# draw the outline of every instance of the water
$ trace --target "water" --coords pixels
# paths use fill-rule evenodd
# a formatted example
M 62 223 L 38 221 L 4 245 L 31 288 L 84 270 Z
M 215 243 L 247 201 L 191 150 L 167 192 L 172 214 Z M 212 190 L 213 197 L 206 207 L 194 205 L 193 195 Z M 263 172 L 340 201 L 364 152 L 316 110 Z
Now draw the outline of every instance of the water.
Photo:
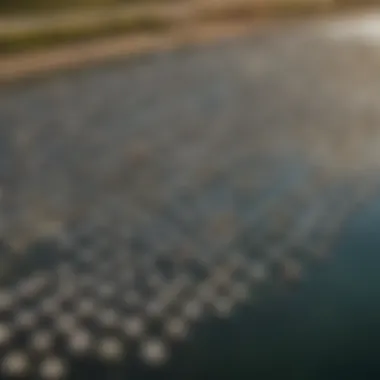
M 380 340 L 380 279 L 378 270 L 380 262 L 379 252 L 380 240 L 377 227 L 380 220 L 380 203 L 377 201 L 357 214 L 346 227 L 343 236 L 326 264 L 313 269 L 301 287 L 289 289 L 278 289 L 269 296 L 260 297 L 253 308 L 243 308 L 229 322 L 211 321 L 198 330 L 193 339 L 193 345 L 185 354 L 181 353 L 175 357 L 173 366 L 164 376 L 173 380 L 177 375 L 190 380 L 195 374 L 198 378 L 227 378 L 246 379 L 250 378 L 269 379 L 287 378 L 296 380 L 307 379 L 319 380 L 326 379 L 376 379 L 380 374 L 380 365 L 378 359 Z
M 101 67 L 1 90 L 0 134 L 4 141 L 0 146 L 5 164 L 0 166 L 3 197 L 0 206 L 2 239 L 12 247 L 10 256 L 1 256 L 3 267 L 10 268 L 0 274 L 2 297 L 0 330 L 14 334 L 9 345 L 0 344 L 0 357 L 16 347 L 31 357 L 36 368 L 53 353 L 71 367 L 73 378 L 143 379 L 246 378 L 271 379 L 377 379 L 378 303 L 380 286 L 377 274 L 379 204 L 372 204 L 352 217 L 336 247 L 324 261 L 310 265 L 306 251 L 320 232 L 345 206 L 343 201 L 355 202 L 358 188 L 372 185 L 378 174 L 378 70 L 380 55 L 372 47 L 331 41 L 320 30 L 310 28 L 261 38 L 249 37 L 201 49 L 159 55 L 139 64 Z M 252 285 L 247 272 L 257 255 L 269 267 L 273 260 L 271 233 L 286 246 L 300 216 L 315 212 L 321 204 L 324 214 L 312 227 L 311 234 L 285 253 L 300 259 L 304 277 L 297 283 L 269 279 L 254 289 L 252 302 L 240 304 L 227 319 L 218 318 L 211 311 L 221 294 L 210 294 L 201 320 L 189 324 L 189 335 L 181 342 L 173 342 L 161 332 L 162 323 L 181 314 L 183 306 L 210 292 L 223 271 L 237 265 L 240 273 L 227 279 L 229 291 L 243 278 Z M 144 342 L 150 337 L 163 341 L 171 359 L 158 367 L 146 364 L 139 353 Z M 149 331 L 134 338 L 126 337 L 124 319 L 131 313 L 139 318 L 149 311 L 151 317 Z M 99 354 L 99 342 L 117 336 L 126 345 L 125 359 L 112 363 L 112 352 Z M 84 358 L 72 353 L 66 339 L 88 330 L 94 340 Z M 55 336 L 53 349 L 41 354 L 30 348 L 29 341 L 42 327 Z M 25 285 L 32 296 L 25 300 L 19 285 L 34 276 L 45 283 L 42 293 Z M 26 332 L 17 320 L 30 308 L 37 320 Z M 153 301 L 165 297 L 173 301 L 165 314 Z M 83 316 L 83 300 L 95 302 L 89 316 Z M 214 218 L 220 216 L 225 228 L 215 232 Z M 116 320 L 104 317 L 105 310 L 117 312 Z M 66 329 L 73 316 L 76 324 L 71 332 Z M 283 230 L 271 231 L 278 220 Z

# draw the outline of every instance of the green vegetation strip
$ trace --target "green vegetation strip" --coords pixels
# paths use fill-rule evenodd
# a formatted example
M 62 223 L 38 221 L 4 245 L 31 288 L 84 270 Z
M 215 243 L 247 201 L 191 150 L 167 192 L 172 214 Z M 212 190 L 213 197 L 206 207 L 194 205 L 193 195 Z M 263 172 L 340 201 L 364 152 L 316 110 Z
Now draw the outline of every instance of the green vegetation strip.
M 236 0 L 221 0 L 214 2 L 187 0 L 178 4 L 190 4 L 189 11 L 180 15 L 175 12 L 166 12 L 159 12 L 141 8 L 136 13 L 130 6 L 114 7 L 105 7 L 100 13 L 99 11 L 66 15 L 53 14 L 49 16 L 31 16 L 28 20 L 20 18 L 9 21 L 5 18 L 0 19 L 0 54 L 22 52 L 75 42 L 85 41 L 106 36 L 145 32 L 158 33 L 182 24 L 184 19 L 192 21 L 216 21 L 251 20 L 269 17 L 298 17 L 336 11 L 347 7 L 380 4 L 380 0 Z
M 112 18 L 89 20 L 85 22 L 59 23 L 38 24 L 34 27 L 33 25 L 23 28 L 8 28 L 0 29 L 0 53 L 12 53 L 50 47 L 50 46 L 59 45 L 93 39 L 104 36 L 116 35 L 124 33 L 153 32 L 158 32 L 167 30 L 174 24 L 174 20 L 153 14 L 146 13 L 139 15 L 124 15 Z

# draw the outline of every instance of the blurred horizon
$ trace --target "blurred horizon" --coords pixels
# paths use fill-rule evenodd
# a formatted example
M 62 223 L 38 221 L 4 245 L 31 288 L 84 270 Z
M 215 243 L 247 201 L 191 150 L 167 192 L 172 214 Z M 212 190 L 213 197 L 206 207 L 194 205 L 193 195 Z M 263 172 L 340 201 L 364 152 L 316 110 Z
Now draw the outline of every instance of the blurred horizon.
M 0 15 L 5 14 L 20 13 L 33 11 L 51 11 L 63 9 L 69 9 L 88 8 L 102 6 L 109 6 L 145 4 L 176 3 L 190 3 L 195 1 L 193 0 L 57 0 L 53 2 L 46 0 L 20 0 L 16 1 L 12 0 L 2 0 L 0 3 Z M 295 4 L 310 3 L 314 4 L 321 3 L 329 3 L 340 6 L 353 5 L 379 4 L 379 0 L 295 0 L 245 0 L 244 3 L 260 4 L 265 6 L 266 4 L 271 5 L 274 3 Z M 228 3 L 235 3 L 235 1 L 227 0 L 222 0 L 217 2 L 221 4 Z M 240 3 L 243 1 L 236 1 L 236 3 Z

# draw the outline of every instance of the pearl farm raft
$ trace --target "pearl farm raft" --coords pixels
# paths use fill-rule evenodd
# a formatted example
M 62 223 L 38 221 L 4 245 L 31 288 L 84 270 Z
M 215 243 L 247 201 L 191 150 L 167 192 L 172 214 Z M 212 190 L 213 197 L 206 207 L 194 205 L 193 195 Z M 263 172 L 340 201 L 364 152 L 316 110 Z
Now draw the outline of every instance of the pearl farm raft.
M 346 32 L 339 22 L 316 23 L 238 38 L 208 46 L 154 54 L 140 59 L 32 80 L 0 89 L 0 234 L 0 375 L 1 379 L 30 378 L 53 380 L 71 378 L 79 367 L 124 368 L 137 362 L 156 371 L 168 365 L 177 347 L 185 346 L 198 327 L 212 318 L 227 322 L 240 308 L 256 303 L 269 294 L 266 289 L 301 287 L 316 266 L 326 265 L 344 226 L 363 205 L 379 195 L 379 76 L 369 77 L 380 63 L 380 53 Z

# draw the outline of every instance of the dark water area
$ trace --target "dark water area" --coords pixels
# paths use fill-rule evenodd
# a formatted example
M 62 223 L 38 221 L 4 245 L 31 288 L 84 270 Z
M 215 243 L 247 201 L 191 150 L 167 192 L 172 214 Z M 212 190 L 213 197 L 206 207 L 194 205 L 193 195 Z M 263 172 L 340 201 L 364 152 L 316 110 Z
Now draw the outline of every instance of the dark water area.
M 250 307 L 241 308 L 229 321 L 211 319 L 196 329 L 191 339 L 184 345 L 174 350 L 171 364 L 160 372 L 136 367 L 130 372 L 131 378 L 148 379 L 191 379 L 195 377 L 202 379 L 232 378 L 237 379 L 311 379 L 315 380 L 356 379 L 378 379 L 380 375 L 380 364 L 378 358 L 380 350 L 380 279 L 378 272 L 380 261 L 378 254 L 380 239 L 377 229 L 380 218 L 380 202 L 363 209 L 347 226 L 339 242 L 327 261 L 318 267 L 312 269 L 303 283 L 298 288 L 267 290 L 257 290 L 257 301 Z
M 256 300 L 249 306 L 243 306 L 235 312 L 234 317 L 223 321 L 213 317 L 195 327 L 187 341 L 172 348 L 172 357 L 168 365 L 160 369 L 150 368 L 142 364 L 137 357 L 130 356 L 127 364 L 116 367 L 106 367 L 98 362 L 82 362 L 73 358 L 72 379 L 139 379 L 143 380 L 164 379 L 219 379 L 223 378 L 244 379 L 277 379 L 282 378 L 295 380 L 380 379 L 380 364 L 378 358 L 380 350 L 380 294 L 379 259 L 380 236 L 376 230 L 380 220 L 380 202 L 375 202 L 356 214 L 346 226 L 340 240 L 326 262 L 312 268 L 303 282 L 294 288 L 257 289 Z M 134 350 L 131 346 L 131 356 Z

